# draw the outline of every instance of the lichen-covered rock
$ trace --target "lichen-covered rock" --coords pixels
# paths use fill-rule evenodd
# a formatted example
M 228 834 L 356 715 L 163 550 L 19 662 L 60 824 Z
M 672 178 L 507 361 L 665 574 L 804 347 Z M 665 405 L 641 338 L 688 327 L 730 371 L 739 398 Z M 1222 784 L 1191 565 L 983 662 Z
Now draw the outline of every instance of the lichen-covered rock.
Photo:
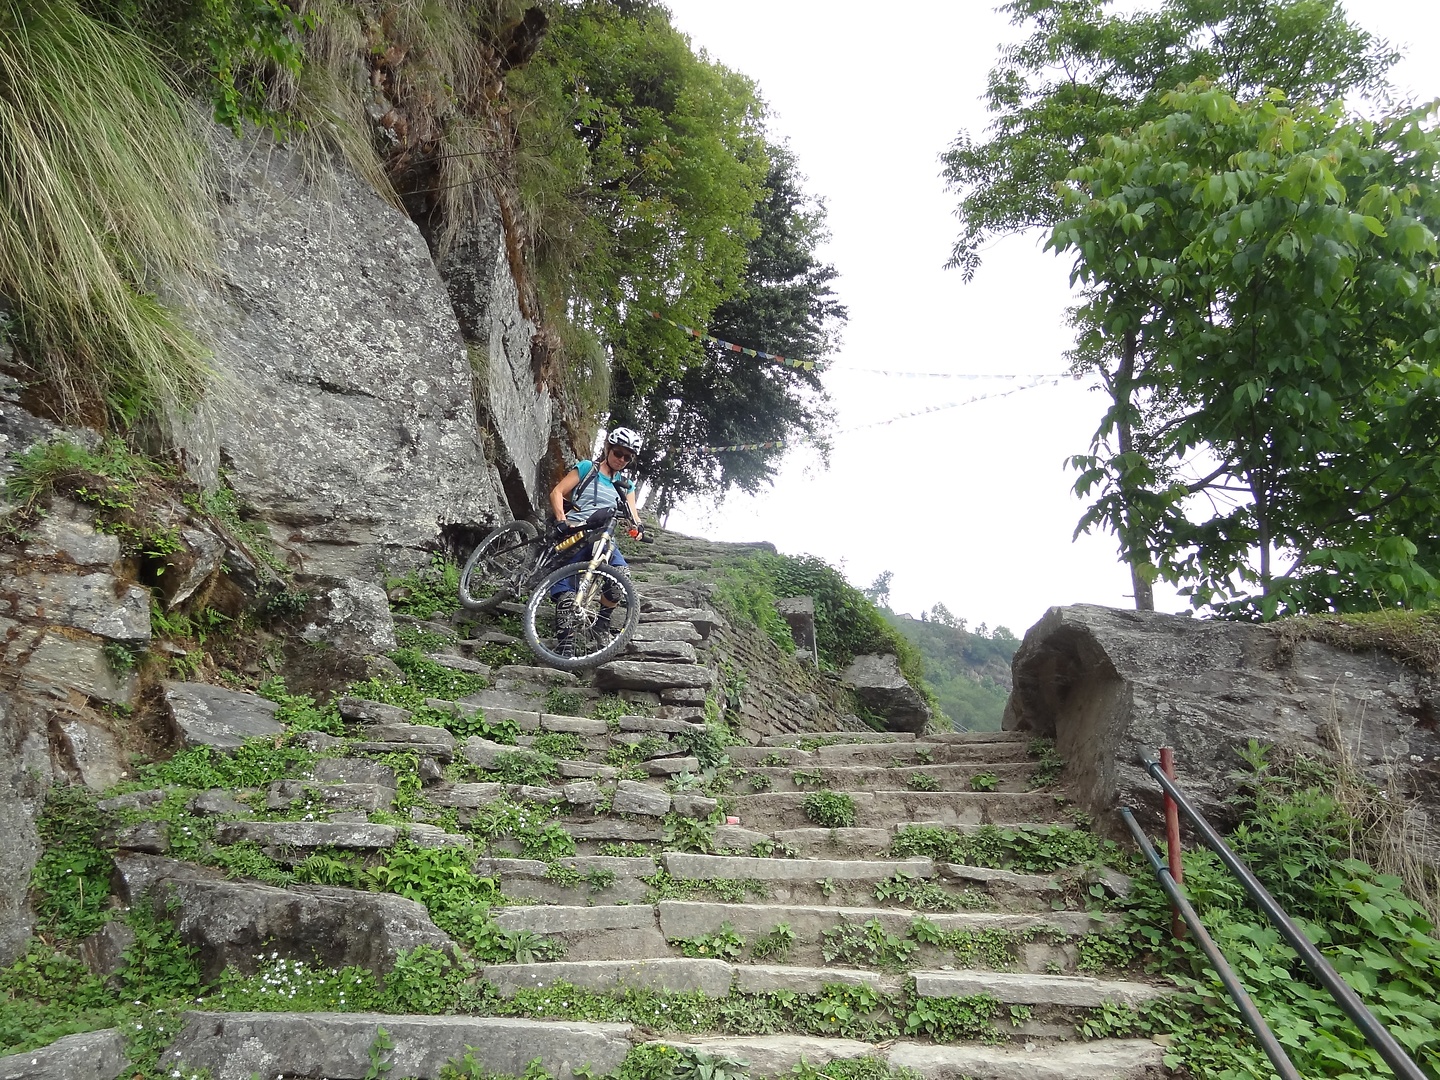
M 1181 786 L 1208 816 L 1222 825 L 1229 818 L 1227 773 L 1241 765 L 1235 751 L 1252 739 L 1318 755 L 1340 747 L 1383 789 L 1394 779 L 1423 820 L 1440 813 L 1440 684 L 1380 652 L 1354 653 L 1318 641 L 1292 640 L 1283 624 L 1261 625 L 1077 605 L 1053 608 L 1027 632 L 1013 662 L 1014 686 L 1003 721 L 1004 729 L 1055 738 L 1068 790 L 1086 811 L 1113 824 L 1115 807 L 1128 802 L 1155 813 L 1159 806 L 1159 788 L 1138 763 L 1139 752 L 1174 747 Z M 1419 820 L 1417 836 L 1425 835 L 1427 821 Z M 1430 858 L 1440 855 L 1432 841 Z
M 221 198 L 218 288 L 196 299 L 208 332 L 218 384 L 194 419 L 178 433 L 198 476 L 216 476 L 223 456 L 228 480 L 308 573 L 373 580 L 381 564 L 392 571 L 425 562 L 446 523 L 493 523 L 500 515 L 498 478 L 487 461 L 476 420 L 473 371 L 449 297 L 418 228 L 359 179 L 337 167 L 318 179 L 307 173 L 301 154 L 261 133 L 239 141 L 217 128 L 211 143 Z
M 0 1058 L 0 1080 L 116 1080 L 127 1071 L 129 1060 L 124 1050 L 123 1036 L 116 1028 L 65 1036 L 45 1047 Z
M 629 813 L 660 818 L 670 811 L 671 803 L 671 796 L 662 790 L 634 781 L 621 780 L 618 784 L 612 802 L 612 808 L 615 813 Z
M 309 594 L 311 599 L 304 616 L 305 624 L 300 636 L 312 645 L 321 643 L 351 654 L 383 654 L 396 648 L 395 628 L 386 594 L 378 584 L 350 577 L 334 578 L 297 574 L 296 586 Z
M 707 688 L 713 684 L 714 676 L 708 668 L 699 665 L 659 663 L 636 660 L 616 660 L 602 665 L 595 670 L 595 685 L 603 689 L 664 690 L 674 688 Z
M 249 738 L 273 737 L 282 733 L 286 727 L 274 718 L 278 705 L 254 694 L 233 691 L 203 683 L 183 682 L 166 682 L 164 690 L 173 728 L 180 741 L 187 746 L 210 746 L 221 750 L 238 748 Z
M 142 642 L 150 639 L 149 590 L 137 585 L 120 585 L 110 571 L 98 571 L 82 575 L 31 571 L 0 572 L 0 601 L 9 616 L 77 629 L 119 642 Z

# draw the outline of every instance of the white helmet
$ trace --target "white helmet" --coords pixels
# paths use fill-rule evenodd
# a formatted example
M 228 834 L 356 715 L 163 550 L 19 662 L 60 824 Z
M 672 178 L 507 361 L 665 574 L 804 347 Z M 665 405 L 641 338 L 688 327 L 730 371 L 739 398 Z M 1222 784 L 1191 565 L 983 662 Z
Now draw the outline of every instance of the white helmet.
M 643 445 L 643 440 L 639 433 L 630 428 L 618 427 L 609 433 L 606 442 L 607 447 L 619 446 L 629 450 L 638 455 Z

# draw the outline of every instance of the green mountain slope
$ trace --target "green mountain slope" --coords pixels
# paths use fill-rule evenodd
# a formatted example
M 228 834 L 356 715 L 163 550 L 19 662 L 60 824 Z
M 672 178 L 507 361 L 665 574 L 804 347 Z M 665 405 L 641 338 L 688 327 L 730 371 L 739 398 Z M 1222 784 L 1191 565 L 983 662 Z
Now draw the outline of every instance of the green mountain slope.
M 998 731 L 1010 687 L 1010 662 L 1020 642 L 1003 626 L 988 634 L 982 623 L 975 634 L 965 629 L 963 620 L 956 619 L 942 608 L 937 610 L 941 617 L 916 619 L 909 616 L 885 612 L 886 620 L 918 648 L 924 660 L 927 680 L 934 691 L 944 713 L 958 730 Z

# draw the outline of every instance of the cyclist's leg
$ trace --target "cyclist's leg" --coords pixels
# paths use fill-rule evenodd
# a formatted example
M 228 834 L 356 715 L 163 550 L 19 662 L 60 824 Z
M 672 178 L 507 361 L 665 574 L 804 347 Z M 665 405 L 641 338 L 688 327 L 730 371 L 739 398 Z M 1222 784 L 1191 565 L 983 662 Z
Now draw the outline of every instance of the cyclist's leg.
M 620 589 L 615 583 L 607 581 L 602 590 L 601 604 L 609 611 L 608 627 L 612 635 L 623 631 L 625 619 L 619 614 L 618 605 L 622 595 Z M 628 565 L 617 547 L 611 554 L 609 564 L 624 573 L 628 573 Z
M 562 656 L 567 657 L 573 655 L 577 616 L 575 604 L 575 578 L 567 577 L 556 583 L 550 590 L 550 596 L 556 607 L 556 629 L 557 651 Z M 580 558 L 574 557 L 569 562 L 579 562 Z

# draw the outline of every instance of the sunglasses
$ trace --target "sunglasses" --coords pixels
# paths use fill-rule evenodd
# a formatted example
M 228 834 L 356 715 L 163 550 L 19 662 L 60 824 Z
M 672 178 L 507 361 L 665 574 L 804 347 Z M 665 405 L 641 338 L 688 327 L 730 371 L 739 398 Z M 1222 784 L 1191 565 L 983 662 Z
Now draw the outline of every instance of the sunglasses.
M 632 451 L 622 448 L 612 447 L 609 452 L 617 457 L 624 462 L 629 462 L 634 459 L 634 455 Z

